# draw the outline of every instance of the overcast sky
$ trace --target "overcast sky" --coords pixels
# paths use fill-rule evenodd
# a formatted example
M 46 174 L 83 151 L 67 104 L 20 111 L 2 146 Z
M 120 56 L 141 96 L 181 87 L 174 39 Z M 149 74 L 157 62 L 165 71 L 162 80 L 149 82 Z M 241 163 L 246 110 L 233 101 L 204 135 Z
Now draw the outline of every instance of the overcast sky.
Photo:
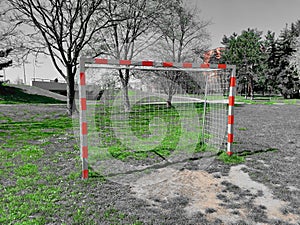
M 290 24 L 300 19 L 300 0 L 185 0 L 190 5 L 196 5 L 198 10 L 201 10 L 200 17 L 206 20 L 211 20 L 212 24 L 208 28 L 209 31 L 212 37 L 212 48 L 220 46 L 223 35 L 230 35 L 234 32 L 240 34 L 241 31 L 250 28 L 257 28 L 265 33 L 269 30 L 273 31 L 278 35 L 285 26 L 286 24 Z M 41 65 L 34 67 L 32 62 L 25 65 L 26 70 L 27 84 L 31 84 L 31 80 L 34 76 L 38 78 L 49 78 L 53 79 L 57 77 L 61 78 L 55 70 L 50 60 L 46 58 L 43 58 L 43 65 Z M 12 68 L 7 68 L 6 73 L 7 79 L 10 79 L 12 82 L 19 78 L 23 79 L 23 68 L 16 69 Z
M 273 31 L 278 35 L 288 22 L 288 25 L 300 19 L 300 0 L 185 0 L 188 2 L 197 5 L 198 10 L 201 10 L 200 16 L 206 19 L 211 19 L 212 24 L 209 28 L 212 38 L 212 47 L 218 47 L 222 39 L 223 35 L 230 35 L 234 32 L 239 34 L 242 30 L 246 30 L 248 28 L 256 28 L 266 33 L 269 30 Z

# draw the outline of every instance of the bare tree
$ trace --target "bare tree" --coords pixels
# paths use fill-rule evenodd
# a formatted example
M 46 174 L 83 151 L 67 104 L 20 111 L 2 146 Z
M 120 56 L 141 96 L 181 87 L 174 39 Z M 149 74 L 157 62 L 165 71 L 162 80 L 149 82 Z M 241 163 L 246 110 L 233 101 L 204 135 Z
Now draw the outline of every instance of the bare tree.
M 210 39 L 209 35 L 206 29 L 210 25 L 210 21 L 197 20 L 198 17 L 196 9 L 190 10 L 185 7 L 180 0 L 179 0 L 168 6 L 168 12 L 165 17 L 161 17 L 157 24 L 159 31 L 160 39 L 152 50 L 157 57 L 161 58 L 162 61 L 169 60 L 175 62 L 181 62 L 185 61 L 194 62 L 201 62 L 200 55 L 208 48 Z M 168 96 L 167 101 L 167 106 L 171 107 L 172 96 L 176 93 L 177 82 L 184 73 L 178 71 L 166 72 L 168 73 L 162 72 L 161 74 L 165 79 L 171 81 L 167 83 L 165 81 L 162 88 Z
M 77 69 L 78 62 L 81 52 L 87 45 L 93 36 L 100 30 L 106 27 L 109 22 L 104 19 L 95 21 L 95 14 L 99 19 L 99 15 L 103 15 L 103 0 L 15 0 L 6 0 L 11 8 L 10 11 L 13 20 L 27 26 L 25 34 L 24 47 L 32 52 L 45 54 L 50 56 L 55 67 L 58 72 L 67 81 L 67 111 L 70 116 L 75 109 L 74 105 L 75 85 L 75 76 Z
M 0 51 L 0 70 L 2 70 L 4 68 L 8 67 L 12 65 L 12 61 L 13 60 L 9 59 L 8 58 L 9 53 L 14 49 L 10 48 L 7 48 L 9 49 L 1 50 Z
M 90 42 L 91 55 L 106 55 L 114 59 L 131 60 L 140 55 L 145 54 L 145 50 L 156 42 L 158 38 L 153 30 L 155 22 L 163 13 L 166 6 L 167 1 L 147 0 L 106 0 L 106 14 L 107 20 L 111 21 L 109 29 L 101 30 L 94 38 L 92 42 Z M 123 70 L 119 70 L 119 77 L 122 85 L 125 111 L 130 111 L 130 104 L 128 94 L 128 85 L 130 77 L 130 71 L 127 69 Z
M 16 29 L 17 25 L 13 24 L 11 24 L 9 20 L 5 17 L 6 12 L 7 14 L 8 9 L 4 2 L 0 2 L 0 6 L 1 10 L 0 15 L 0 70 L 7 67 L 12 66 L 12 62 L 13 62 L 11 55 L 12 55 L 13 47 L 12 49 L 13 44 L 11 42 L 11 37 L 16 35 Z

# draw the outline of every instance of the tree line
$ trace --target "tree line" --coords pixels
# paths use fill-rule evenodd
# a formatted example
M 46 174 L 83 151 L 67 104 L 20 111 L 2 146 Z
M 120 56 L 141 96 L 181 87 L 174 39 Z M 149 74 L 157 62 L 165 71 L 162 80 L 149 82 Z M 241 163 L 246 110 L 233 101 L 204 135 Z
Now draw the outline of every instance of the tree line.
M 263 37 L 263 32 L 256 29 L 249 29 L 242 31 L 240 35 L 234 33 L 228 37 L 229 36 L 224 36 L 221 43 L 225 46 L 222 51 L 222 57 L 218 59 L 214 59 L 214 62 L 233 64 L 237 66 L 237 77 L 239 85 L 238 88 L 239 93 L 243 93 L 247 99 L 247 97 L 254 98 L 254 93 L 269 94 L 280 94 L 285 98 L 300 98 L 300 76 L 299 63 L 300 57 L 299 53 L 300 41 L 300 21 L 298 21 L 288 26 L 287 24 L 276 39 L 275 32 L 269 31 Z

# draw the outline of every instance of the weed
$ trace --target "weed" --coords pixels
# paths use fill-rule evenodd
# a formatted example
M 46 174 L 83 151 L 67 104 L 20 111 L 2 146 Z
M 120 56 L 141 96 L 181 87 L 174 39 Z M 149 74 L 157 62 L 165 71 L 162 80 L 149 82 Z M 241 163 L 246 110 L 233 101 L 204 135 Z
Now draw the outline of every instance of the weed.
M 16 153 L 16 155 L 20 155 L 22 160 L 25 161 L 31 161 L 39 159 L 44 155 L 44 150 L 43 150 L 36 146 L 32 145 L 26 145 L 22 147 L 21 150 Z
M 230 157 L 226 152 L 222 152 L 218 157 L 218 159 L 224 162 L 225 163 L 232 164 L 236 164 L 243 163 L 245 160 L 245 158 L 241 156 L 236 155 L 238 154 L 232 154 Z
M 129 216 L 125 214 L 114 208 L 110 208 L 106 210 L 103 214 L 104 219 L 110 222 L 113 222 L 114 224 L 121 221 L 127 217 Z
M 84 221 L 84 210 L 80 209 L 77 209 L 77 213 L 74 215 L 73 219 L 74 223 L 78 224 L 82 224 Z
M 23 176 L 21 177 L 30 176 L 34 176 L 38 173 L 38 169 L 36 165 L 34 164 L 29 163 L 27 164 L 26 164 L 15 169 L 15 174 L 18 176 Z
M 68 176 L 68 179 L 73 180 L 80 178 L 81 174 L 78 172 L 76 171 L 71 172 Z

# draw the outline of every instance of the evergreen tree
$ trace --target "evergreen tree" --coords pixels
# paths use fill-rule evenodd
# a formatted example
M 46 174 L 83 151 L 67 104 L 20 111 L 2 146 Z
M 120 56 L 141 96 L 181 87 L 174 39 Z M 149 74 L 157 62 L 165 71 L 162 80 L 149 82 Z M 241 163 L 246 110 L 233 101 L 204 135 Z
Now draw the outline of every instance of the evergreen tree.
M 254 85 L 264 76 L 263 72 L 264 66 L 263 64 L 265 57 L 264 51 L 262 49 L 263 43 L 262 36 L 262 32 L 255 29 L 248 29 L 243 31 L 240 35 L 233 33 L 230 37 L 224 36 L 222 43 L 226 46 L 222 56 L 223 62 L 237 65 L 237 78 L 239 83 L 245 85 L 243 88 L 245 92 L 245 97 L 251 97 L 251 100 L 254 96 Z
M 281 33 L 277 41 L 276 50 L 276 61 L 274 73 L 275 78 L 277 87 L 280 92 L 285 98 L 289 98 L 287 97 L 293 98 L 300 93 L 299 92 L 300 83 L 299 78 L 299 73 L 296 67 L 292 62 L 292 58 L 296 51 L 296 38 L 300 32 L 295 30 L 295 25 L 291 25 L 291 29 L 285 28 Z
M 269 91 L 269 95 L 271 93 L 275 93 L 277 89 L 276 86 L 276 74 L 278 74 L 279 68 L 279 55 L 277 49 L 277 41 L 275 37 L 275 33 L 271 31 L 267 31 L 269 32 L 265 35 L 264 49 L 267 56 L 265 61 L 266 65 L 265 80 L 265 89 Z

